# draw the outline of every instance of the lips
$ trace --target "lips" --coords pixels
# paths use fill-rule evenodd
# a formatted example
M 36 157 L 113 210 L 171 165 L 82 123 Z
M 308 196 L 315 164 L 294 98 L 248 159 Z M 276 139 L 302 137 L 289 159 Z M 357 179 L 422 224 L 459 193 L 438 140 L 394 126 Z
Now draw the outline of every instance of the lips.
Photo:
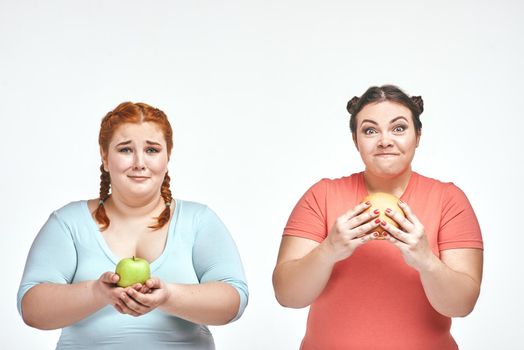
M 375 154 L 375 156 L 397 156 L 400 154 L 396 153 L 378 153 L 380 154 Z
M 143 176 L 132 176 L 128 175 L 129 178 L 133 180 L 139 181 L 143 181 L 144 180 L 149 179 L 149 177 Z

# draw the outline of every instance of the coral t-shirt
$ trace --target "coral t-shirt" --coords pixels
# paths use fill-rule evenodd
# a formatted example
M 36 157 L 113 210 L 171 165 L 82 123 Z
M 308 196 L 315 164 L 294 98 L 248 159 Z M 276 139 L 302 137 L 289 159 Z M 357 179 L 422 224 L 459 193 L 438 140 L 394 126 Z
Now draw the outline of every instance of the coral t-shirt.
M 437 350 L 457 349 L 457 345 L 450 333 L 451 319 L 438 313 L 430 304 L 425 294 L 417 271 L 405 263 L 398 248 L 386 241 L 376 240 L 359 247 L 350 257 L 335 264 L 329 280 L 321 295 L 311 304 L 307 324 L 306 333 L 301 346 L 302 350 L 372 349 Z M 471 248 L 484 249 L 479 224 L 472 208 L 464 193 L 455 185 L 428 178 L 413 172 L 401 200 L 407 203 L 423 225 L 433 252 L 437 257 L 442 250 L 458 248 Z M 322 242 L 338 217 L 361 202 L 367 193 L 362 172 L 338 179 L 323 179 L 311 187 L 297 203 L 284 230 L 284 235 L 296 236 Z

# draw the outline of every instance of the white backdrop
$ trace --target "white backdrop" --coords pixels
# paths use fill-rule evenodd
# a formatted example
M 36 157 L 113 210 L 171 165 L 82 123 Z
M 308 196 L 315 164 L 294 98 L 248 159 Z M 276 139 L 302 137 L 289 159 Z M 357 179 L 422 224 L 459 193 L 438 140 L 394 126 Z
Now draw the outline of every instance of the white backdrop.
M 34 1 L 0 0 L 0 161 L 0 191 L 1 197 L 0 244 L 4 261 L 4 286 L 0 291 L 0 334 L 3 349 L 53 349 L 60 332 L 35 330 L 26 326 L 16 312 L 16 293 L 30 243 L 51 212 L 72 200 L 97 197 L 99 181 L 98 126 L 105 113 L 124 100 L 147 102 L 166 111 L 174 127 L 174 153 L 169 167 L 176 197 L 206 203 L 214 209 L 229 227 L 243 257 L 251 291 L 250 303 L 242 319 L 230 325 L 213 328 L 217 349 L 297 349 L 305 328 L 307 310 L 284 309 L 274 300 L 271 276 L 283 227 L 293 206 L 307 188 L 322 177 L 340 177 L 364 168 L 349 136 L 346 101 L 371 85 L 393 83 L 425 99 L 423 137 L 414 162 L 414 169 L 427 176 L 454 182 L 466 192 L 478 215 L 485 241 L 485 272 L 482 294 L 475 310 L 468 318 L 454 320 L 452 331 L 462 349 L 522 349 L 523 286 L 521 268 L 522 245 L 522 163 L 524 50 L 524 4 L 520 1 L 347 1 L 200 0 L 186 1 Z

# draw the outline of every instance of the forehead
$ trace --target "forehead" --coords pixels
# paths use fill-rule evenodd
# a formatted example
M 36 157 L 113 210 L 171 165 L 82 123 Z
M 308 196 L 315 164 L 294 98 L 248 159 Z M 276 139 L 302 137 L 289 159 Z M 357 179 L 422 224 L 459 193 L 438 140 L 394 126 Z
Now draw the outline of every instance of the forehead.
M 409 123 L 412 123 L 412 114 L 409 108 L 399 103 L 390 101 L 383 101 L 381 102 L 371 103 L 363 107 L 357 115 L 357 123 L 366 120 L 370 120 L 374 121 L 378 123 L 384 122 L 388 122 L 398 117 L 402 117 L 406 118 Z
M 165 143 L 165 138 L 162 130 L 156 123 L 148 122 L 144 122 L 142 123 L 126 123 L 119 126 L 115 131 L 111 140 L 111 143 L 116 143 L 129 140 L 134 141 L 146 140 L 153 141 L 160 143 Z

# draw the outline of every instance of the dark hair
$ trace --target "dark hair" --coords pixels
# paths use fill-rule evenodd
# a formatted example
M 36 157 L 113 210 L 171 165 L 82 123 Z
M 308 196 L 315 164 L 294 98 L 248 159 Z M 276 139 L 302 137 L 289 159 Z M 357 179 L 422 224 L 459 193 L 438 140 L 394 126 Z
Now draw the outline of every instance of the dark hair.
M 110 142 L 116 130 L 122 125 L 127 123 L 136 124 L 147 122 L 154 122 L 162 131 L 165 138 L 167 148 L 168 156 L 170 156 L 173 145 L 172 129 L 167 117 L 164 112 L 145 103 L 122 102 L 113 110 L 108 112 L 102 120 L 99 135 L 99 145 L 103 151 L 107 154 Z M 110 224 L 110 220 L 105 211 L 104 203 L 110 196 L 111 181 L 109 172 L 105 171 L 103 164 L 100 167 L 101 174 L 100 179 L 100 191 L 99 204 L 95 212 L 96 221 L 101 224 L 101 231 L 107 229 Z M 157 223 L 148 228 L 158 229 L 162 228 L 170 219 L 170 208 L 172 200 L 172 194 L 170 188 L 170 177 L 166 172 L 161 188 L 160 193 L 165 203 L 165 208 L 157 219 Z
M 379 87 L 375 86 L 368 88 L 366 92 L 360 97 L 354 97 L 347 103 L 347 110 L 351 116 L 350 119 L 350 129 L 353 134 L 356 130 L 356 116 L 363 108 L 365 106 L 371 103 L 389 101 L 398 103 L 408 108 L 411 112 L 416 133 L 419 133 L 422 127 L 422 124 L 420 120 L 420 115 L 423 111 L 423 101 L 421 96 L 409 96 L 399 88 L 393 85 L 384 85 Z

